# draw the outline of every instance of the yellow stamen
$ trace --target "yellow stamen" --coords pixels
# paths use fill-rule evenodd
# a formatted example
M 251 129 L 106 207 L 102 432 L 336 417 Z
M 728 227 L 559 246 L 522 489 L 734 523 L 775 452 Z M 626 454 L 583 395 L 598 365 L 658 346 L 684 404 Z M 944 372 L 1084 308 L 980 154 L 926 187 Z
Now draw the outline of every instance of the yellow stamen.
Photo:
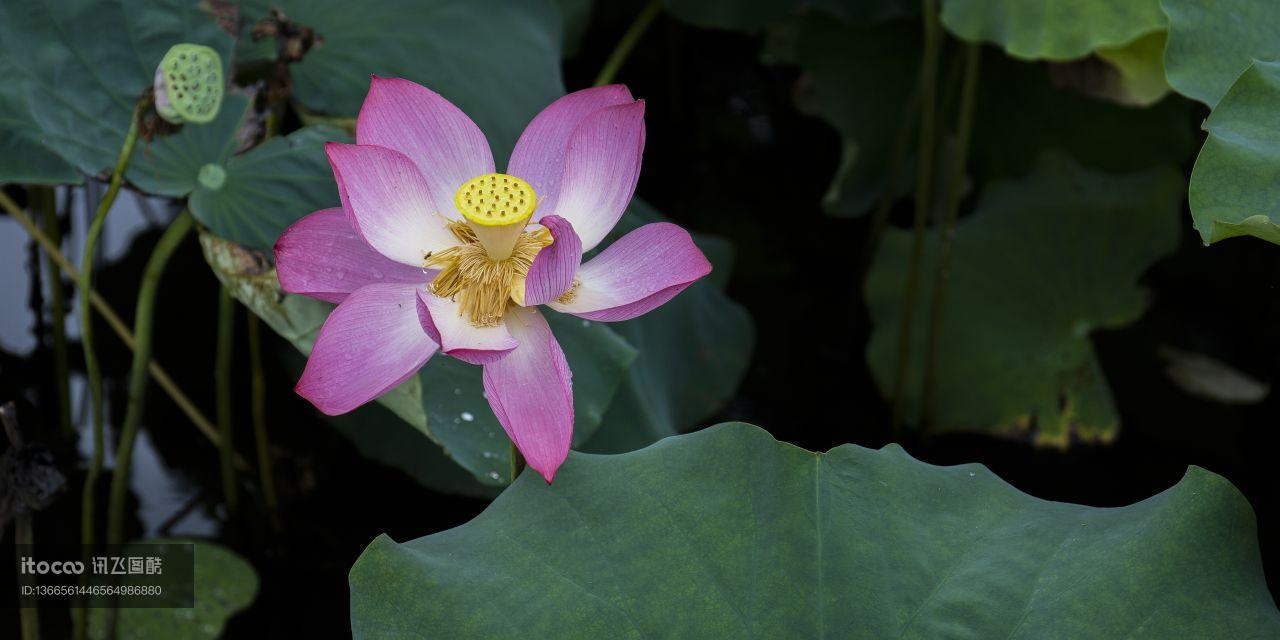
M 432 293 L 441 297 L 456 299 L 463 313 L 475 327 L 497 326 L 511 304 L 523 304 L 524 280 L 537 253 L 553 241 L 548 230 L 542 228 L 517 234 L 509 255 L 501 259 L 494 259 L 477 234 L 477 228 L 465 222 L 452 222 L 449 227 L 461 244 L 428 256 L 425 266 L 442 269 L 430 286 Z

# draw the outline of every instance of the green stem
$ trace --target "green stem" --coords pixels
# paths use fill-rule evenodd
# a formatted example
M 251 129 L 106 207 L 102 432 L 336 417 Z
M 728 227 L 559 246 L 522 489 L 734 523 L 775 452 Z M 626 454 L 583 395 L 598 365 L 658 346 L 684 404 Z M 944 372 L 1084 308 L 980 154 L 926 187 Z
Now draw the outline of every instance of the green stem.
M 915 299 L 917 294 L 926 223 L 933 199 L 932 190 L 936 148 L 935 144 L 937 75 L 940 44 L 940 27 L 938 21 L 937 0 L 922 0 L 924 47 L 920 72 L 920 127 L 913 235 L 909 258 L 909 265 L 902 303 L 902 314 L 899 329 L 896 368 L 891 397 L 892 407 L 892 426 L 896 437 L 901 435 L 905 402 L 905 383 L 910 362 L 910 348 Z
M 152 323 L 158 286 L 164 271 L 172 255 L 194 226 L 190 215 L 184 211 L 176 217 L 163 234 L 154 248 L 143 273 L 137 300 L 134 324 L 135 347 L 130 372 L 127 410 L 120 432 L 109 502 L 107 544 L 121 544 L 123 540 L 125 502 L 134 444 L 144 410 L 147 385 L 149 378 L 147 368 L 152 352 Z
M 234 452 L 232 428 L 231 375 L 232 351 L 234 339 L 234 320 L 235 302 L 228 287 L 222 286 L 219 291 L 219 307 L 215 367 L 216 418 L 218 425 L 220 440 L 219 448 L 224 499 L 229 513 L 235 513 L 237 506 L 237 494 L 233 461 Z
M 940 340 L 946 287 L 949 276 L 949 266 L 956 229 L 960 197 L 963 186 L 966 164 L 972 131 L 981 56 L 981 47 L 975 43 L 967 46 L 965 67 L 958 118 L 955 157 L 947 186 L 944 215 L 939 241 L 929 327 L 925 376 L 922 395 L 923 413 L 922 424 L 927 427 L 932 424 L 935 414 L 937 375 L 940 356 Z
M 186 393 L 181 390 L 162 366 L 153 359 L 148 367 L 151 377 L 165 392 L 197 429 L 215 446 L 220 442 L 215 425 L 194 405 Z M 80 272 L 51 239 L 43 233 L 12 199 L 0 189 L 0 207 L 16 221 L 32 237 L 40 244 L 42 248 L 57 264 L 73 284 L 78 286 Z M 94 309 L 130 350 L 135 348 L 134 336 L 120 317 L 98 292 L 90 289 L 89 300 Z M 237 455 L 236 462 L 237 469 L 248 469 L 248 464 Z
M 92 455 L 83 488 L 81 511 L 81 542 L 84 547 L 83 553 L 90 554 L 95 543 L 95 487 L 102 469 L 105 444 L 103 394 L 100 368 L 93 345 L 92 314 L 87 296 L 82 295 L 79 313 L 82 347 L 89 387 L 92 422 Z M 110 177 L 108 188 L 98 207 L 87 233 L 81 262 L 79 289 L 82 293 L 92 291 L 93 262 L 97 244 L 101 236 L 106 217 L 120 190 L 138 138 L 140 117 L 144 102 L 139 100 L 131 116 L 130 126 L 125 136 L 116 164 Z M 87 609 L 81 608 L 77 611 L 78 621 L 75 632 L 78 638 L 83 638 L 87 630 Z
M 266 426 L 266 388 L 261 351 L 261 323 L 255 314 L 248 313 L 248 336 L 251 370 L 251 410 L 260 479 L 265 503 L 273 529 L 278 532 L 282 529 L 278 511 L 278 501 L 275 487 Z
M 638 15 L 612 51 L 595 80 L 593 86 L 600 86 L 612 83 L 616 75 L 627 59 L 641 37 L 660 13 L 662 8 L 661 0 L 651 0 Z
M 48 274 L 49 288 L 49 297 L 51 302 L 53 347 L 55 386 L 59 407 L 59 422 L 64 436 L 71 438 L 75 434 L 71 416 L 71 399 L 69 383 L 69 361 L 65 326 L 66 312 L 66 301 L 61 272 L 55 258 L 45 251 L 45 270 Z M 33 199 L 42 213 L 45 232 L 56 246 L 61 244 L 61 231 L 56 206 L 56 195 L 51 187 L 32 188 Z

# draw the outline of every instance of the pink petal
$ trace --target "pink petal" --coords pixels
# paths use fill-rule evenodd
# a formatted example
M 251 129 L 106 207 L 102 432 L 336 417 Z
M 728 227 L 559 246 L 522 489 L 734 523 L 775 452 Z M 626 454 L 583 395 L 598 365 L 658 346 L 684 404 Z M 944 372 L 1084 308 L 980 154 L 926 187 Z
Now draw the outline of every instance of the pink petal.
M 502 359 L 515 349 L 518 343 L 503 324 L 493 327 L 478 328 L 472 325 L 468 318 L 464 318 L 460 307 L 455 301 L 438 296 L 424 289 L 419 292 L 419 317 L 422 327 L 431 338 L 441 345 L 441 351 L 448 355 L 472 364 L 484 364 Z
M 627 234 L 582 266 L 577 275 L 580 284 L 572 300 L 566 304 L 555 302 L 548 303 L 552 308 L 588 319 L 607 322 L 627 320 L 643 314 L 665 303 L 695 281 L 709 273 L 712 267 L 685 230 L 671 223 L 660 222 L 643 226 Z
M 512 153 L 507 172 L 525 180 L 533 186 L 539 199 L 539 210 L 534 214 L 537 221 L 543 211 L 553 213 L 565 167 L 565 158 L 571 136 L 578 126 L 586 117 L 604 107 L 632 103 L 633 99 L 628 89 L 622 85 L 610 85 L 581 90 L 566 95 L 551 103 L 531 121 L 522 134 Z
M 400 263 L 421 268 L 428 252 L 439 251 L 457 244 L 457 239 L 447 227 L 447 219 L 431 213 L 431 202 L 427 185 L 412 162 L 401 153 L 384 147 L 326 143 L 326 149 L 338 186 L 341 199 L 352 225 L 367 244 L 387 258 Z
M 584 118 L 572 135 L 565 156 L 565 169 L 554 209 L 546 209 L 545 213 L 558 215 L 570 221 L 583 243 L 584 250 L 589 251 L 605 237 L 622 215 L 634 192 L 640 171 L 645 137 L 644 104 L 644 100 L 602 108 Z
M 554 242 L 539 252 L 530 266 L 525 283 L 524 306 L 530 306 L 547 303 L 558 298 L 571 287 L 582 258 L 582 244 L 570 223 L 559 216 L 547 216 L 539 221 L 551 232 Z
M 542 315 L 536 309 L 514 308 L 507 314 L 506 324 L 521 345 L 503 359 L 485 365 L 483 375 L 486 396 L 499 422 L 524 457 L 528 465 L 538 471 L 549 484 L 569 451 L 573 428 L 572 375 L 563 352 Z
M 310 401 L 324 414 L 337 415 L 348 412 L 392 389 L 417 371 L 436 350 L 436 344 L 423 331 L 418 319 L 415 300 L 420 286 L 400 283 L 378 283 L 364 286 L 349 295 L 328 317 L 319 332 L 303 374 L 295 388 L 296 392 Z
M 451 218 L 460 217 L 453 203 L 455 192 L 464 181 L 479 175 L 494 172 L 494 163 L 487 140 L 476 124 L 458 108 L 440 95 L 418 84 L 404 79 L 373 76 L 369 90 L 357 120 L 357 144 L 376 145 L 400 151 L 413 161 L 426 181 L 434 205 L 428 210 Z
M 391 260 L 371 249 L 356 233 L 341 208 L 331 208 L 314 212 L 291 225 L 276 242 L 274 252 L 279 281 L 284 291 L 339 304 L 351 293 L 368 283 L 393 282 L 423 285 L 435 275 Z

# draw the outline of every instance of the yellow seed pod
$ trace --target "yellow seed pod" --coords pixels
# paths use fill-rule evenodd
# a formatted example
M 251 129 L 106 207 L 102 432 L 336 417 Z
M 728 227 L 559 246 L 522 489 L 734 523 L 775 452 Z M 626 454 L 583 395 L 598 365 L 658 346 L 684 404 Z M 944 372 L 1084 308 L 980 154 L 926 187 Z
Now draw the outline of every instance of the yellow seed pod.
M 469 221 L 480 226 L 504 226 L 523 222 L 531 216 L 536 206 L 536 195 L 531 185 L 525 181 L 517 177 L 499 173 L 491 173 L 478 176 L 467 181 L 455 193 L 455 204 L 458 210 Z

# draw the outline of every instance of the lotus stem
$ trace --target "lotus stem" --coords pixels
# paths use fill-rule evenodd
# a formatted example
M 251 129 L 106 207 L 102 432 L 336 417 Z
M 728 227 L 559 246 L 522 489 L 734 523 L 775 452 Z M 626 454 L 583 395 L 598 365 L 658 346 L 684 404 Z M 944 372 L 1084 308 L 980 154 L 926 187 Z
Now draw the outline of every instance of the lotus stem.
M 61 272 L 55 258 L 49 252 L 44 252 L 44 264 L 48 277 L 52 322 L 52 333 L 54 368 L 54 384 L 58 401 L 59 424 L 63 435 L 70 438 L 75 434 L 71 416 L 71 397 L 69 383 L 69 360 L 65 327 L 66 313 L 66 300 Z M 61 245 L 61 230 L 57 213 L 55 192 L 49 187 L 32 188 L 33 203 L 42 213 L 44 230 L 55 245 Z
M 274 481 L 266 423 L 266 388 L 261 349 L 261 322 L 255 314 L 248 313 L 248 337 L 251 371 L 251 411 L 260 480 L 264 500 L 272 527 L 277 533 L 282 529 L 278 511 L 278 501 Z
M 177 216 L 163 234 L 154 248 L 143 273 L 136 305 L 134 324 L 135 345 L 129 380 L 128 406 L 121 429 L 112 481 L 109 505 L 107 539 L 108 544 L 119 544 L 123 542 L 124 520 L 124 509 L 134 444 L 145 406 L 148 377 L 147 367 L 152 353 L 152 323 L 154 315 L 156 293 L 163 273 L 172 255 L 193 228 L 193 220 L 185 210 Z
M 617 73 L 624 64 L 637 43 L 654 21 L 661 11 L 662 7 L 661 0 L 651 0 L 637 16 L 610 54 L 594 82 L 593 86 L 602 86 L 612 83 Z
M 944 214 L 939 240 L 928 336 L 926 365 L 922 396 L 923 413 L 922 425 L 930 427 L 935 417 L 937 376 L 939 367 L 941 331 L 945 301 L 945 292 L 949 276 L 949 267 L 955 234 L 958 211 L 972 131 L 982 48 L 976 44 L 969 44 L 967 48 L 964 74 L 958 118 L 955 158 L 947 186 Z
M 941 37 L 936 0 L 922 0 L 924 42 L 920 76 L 920 128 L 913 233 L 899 329 L 896 369 L 891 395 L 892 411 L 892 427 L 896 438 L 900 436 L 904 417 L 907 371 L 910 364 L 910 348 L 915 299 L 917 295 L 926 224 L 933 199 L 932 189 L 936 150 L 935 138 L 936 118 L 937 73 Z
M 93 345 L 93 318 L 86 296 L 82 295 L 79 314 L 82 347 L 88 381 L 90 410 L 92 422 L 92 450 L 89 468 L 84 481 L 81 510 L 81 542 L 87 556 L 95 544 L 95 491 L 97 480 L 102 470 L 105 444 L 103 394 L 100 368 Z M 138 138 L 140 117 L 145 101 L 141 99 L 134 107 L 129 126 L 109 181 L 108 188 L 98 207 L 87 233 L 81 261 L 79 289 L 82 293 L 92 291 L 93 263 L 97 244 L 101 236 L 105 220 L 120 190 Z M 87 631 L 88 609 L 80 608 L 77 612 L 76 636 L 83 639 Z
M 234 513 L 237 509 L 237 496 L 233 460 L 234 453 L 232 424 L 231 377 L 232 351 L 234 340 L 234 322 L 235 302 L 228 287 L 224 285 L 219 288 L 219 305 L 215 368 L 215 377 L 216 416 L 220 438 L 219 448 L 224 499 L 229 513 Z

